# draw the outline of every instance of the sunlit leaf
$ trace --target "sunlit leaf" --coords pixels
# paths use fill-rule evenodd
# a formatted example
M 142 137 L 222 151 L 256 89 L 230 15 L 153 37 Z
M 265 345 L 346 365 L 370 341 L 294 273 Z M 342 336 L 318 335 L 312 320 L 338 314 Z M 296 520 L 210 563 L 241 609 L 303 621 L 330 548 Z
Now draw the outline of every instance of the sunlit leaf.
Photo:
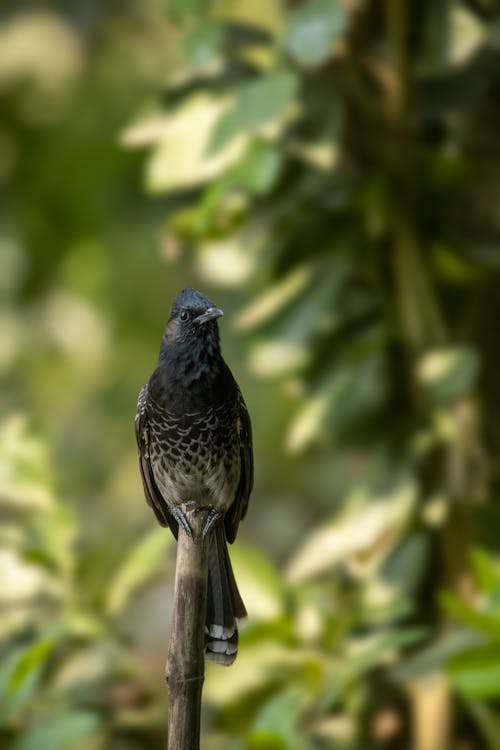
M 345 18 L 342 3 L 338 0 L 308 0 L 290 14 L 285 37 L 285 47 L 292 57 L 299 63 L 305 66 L 315 66 L 325 61 L 331 53 L 334 45 L 342 36 L 345 26 Z
M 335 143 L 331 140 L 327 141 L 318 141 L 311 143 L 298 141 L 290 143 L 287 149 L 288 153 L 305 162 L 309 166 L 321 170 L 330 171 L 336 166 L 338 159 L 339 151 Z
M 356 490 L 347 505 L 347 511 L 338 518 L 321 526 L 310 535 L 301 546 L 288 565 L 287 578 L 292 582 L 298 582 L 322 574 L 348 559 L 352 555 L 356 555 L 371 548 L 390 533 L 402 528 L 409 518 L 417 499 L 417 488 L 412 478 L 408 477 L 396 482 L 393 488 L 384 495 L 375 495 L 370 492 L 370 488 L 361 486 Z
M 474 386 L 479 370 L 479 361 L 476 352 L 469 348 L 463 347 L 448 347 L 428 351 L 419 362 L 417 373 L 420 382 L 431 398 L 438 402 L 446 402 L 454 399 L 468 392 Z
M 277 57 L 275 48 L 263 43 L 255 43 L 254 45 L 246 44 L 237 48 L 235 55 L 242 63 L 250 65 L 254 69 L 263 74 L 272 70 L 276 67 Z
M 75 609 L 67 612 L 65 619 L 65 627 L 69 635 L 79 639 L 93 639 L 102 636 L 104 624 L 100 619 L 89 612 L 81 610 Z
M 260 619 L 264 620 L 276 618 L 283 613 L 284 601 L 284 590 L 278 572 L 267 558 L 257 550 L 239 543 L 231 548 L 231 556 L 239 588 L 248 610 L 251 614 L 252 622 Z
M 248 140 L 248 134 L 243 134 L 238 138 L 232 139 L 232 143 L 226 148 L 218 150 L 217 154 L 208 153 L 208 142 L 214 125 L 232 105 L 231 97 L 214 97 L 207 94 L 197 94 L 187 100 L 169 115 L 163 118 L 161 125 L 155 124 L 156 145 L 149 157 L 146 169 L 146 186 L 152 193 L 185 189 L 202 184 L 218 175 L 240 157 L 244 150 Z M 135 141 L 133 132 L 124 135 L 125 141 Z
M 287 435 L 286 444 L 287 449 L 293 453 L 298 453 L 308 446 L 324 432 L 324 425 L 329 408 L 331 396 L 327 388 L 317 393 L 307 399 L 294 419 L 290 427 Z
M 77 294 L 71 290 L 62 288 L 53 290 L 44 300 L 39 313 L 49 340 L 52 345 L 75 364 L 78 375 L 84 380 L 86 376 L 101 367 L 107 352 L 107 348 L 109 344 L 109 333 L 107 323 L 101 314 L 89 301 L 84 295 Z
M 281 375 L 299 370 L 307 363 L 309 356 L 307 348 L 304 344 L 283 339 L 269 339 L 255 346 L 253 351 L 250 356 L 250 365 L 253 371 L 258 375 L 267 377 Z
M 227 112 L 222 114 L 215 125 L 209 144 L 209 153 L 218 153 L 243 132 L 254 131 L 260 127 L 284 115 L 294 101 L 298 86 L 298 80 L 292 72 L 283 70 L 265 75 L 240 87 L 234 102 Z
M 310 266 L 304 265 L 294 270 L 270 288 L 239 313 L 236 320 L 237 325 L 243 329 L 250 329 L 263 323 L 280 311 L 303 290 L 311 278 L 312 270 Z
M 323 742 L 330 743 L 328 746 L 337 747 L 345 747 L 354 746 L 357 729 L 356 726 L 355 717 L 344 714 L 334 714 L 325 716 L 313 721 L 311 727 L 311 733 L 313 737 L 318 739 Z
M 214 5 L 214 13 L 215 17 L 233 23 L 244 25 L 251 28 L 262 29 L 271 33 L 276 33 L 281 29 L 283 22 L 283 4 L 278 0 L 238 0 L 238 3 L 233 0 L 215 0 Z M 177 0 L 177 2 L 182 2 L 182 0 Z
M 224 286 L 236 286 L 249 279 L 256 269 L 258 261 L 266 242 L 266 225 L 249 223 L 228 237 L 203 243 L 197 257 L 197 266 L 199 271 L 207 281 Z
M 122 610 L 134 592 L 142 585 L 165 568 L 167 551 L 174 543 L 174 537 L 166 530 L 160 527 L 154 529 L 139 540 L 119 567 L 114 579 L 109 580 L 107 588 L 109 595 L 107 606 L 107 610 L 111 615 L 115 615 Z
M 451 33 L 450 56 L 453 63 L 462 63 L 473 55 L 480 48 L 486 37 L 487 33 L 487 27 L 480 20 L 477 14 L 468 11 L 465 7 L 458 6 L 453 8 L 451 13 L 450 24 Z
M 27 417 L 17 414 L 4 421 L 1 426 L 0 435 L 0 503 L 10 505 L 19 508 L 27 508 L 48 509 L 54 507 L 54 499 L 48 453 L 44 442 L 29 429 Z
M 309 662 L 317 662 L 321 660 L 320 654 L 312 649 L 298 648 L 291 649 L 284 644 L 277 641 L 269 641 L 261 639 L 256 644 L 247 644 L 245 648 L 239 650 L 236 669 L 225 672 L 224 680 L 220 680 L 220 670 L 207 663 L 206 679 L 204 690 L 204 695 L 208 703 L 217 706 L 227 705 L 238 701 L 262 688 L 282 681 L 286 682 Z
M 42 593 L 56 593 L 58 589 L 57 583 L 52 577 L 47 575 L 46 567 L 33 562 L 25 562 L 13 549 L 0 549 L 0 604 L 8 607 L 15 603 L 26 601 Z

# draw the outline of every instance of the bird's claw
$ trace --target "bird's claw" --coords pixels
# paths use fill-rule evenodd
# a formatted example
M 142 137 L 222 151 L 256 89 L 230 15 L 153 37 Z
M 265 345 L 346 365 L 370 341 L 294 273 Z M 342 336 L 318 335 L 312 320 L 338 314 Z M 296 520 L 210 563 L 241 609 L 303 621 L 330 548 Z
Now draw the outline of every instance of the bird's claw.
M 172 510 L 172 514 L 179 525 L 183 527 L 192 539 L 193 537 L 193 530 L 187 518 L 187 513 L 191 511 L 197 513 L 206 513 L 206 519 L 201 534 L 201 539 L 204 540 L 210 530 L 221 516 L 221 512 L 212 506 L 197 506 L 196 501 L 189 501 L 176 506 Z
M 172 510 L 172 514 L 179 525 L 181 525 L 191 538 L 193 537 L 193 532 L 186 515 L 185 508 L 186 510 L 190 507 L 196 506 L 196 503 L 193 501 L 189 501 L 180 505 L 174 506 Z
M 204 507 L 198 510 L 208 510 L 207 517 L 202 532 L 202 539 L 205 539 L 208 533 L 212 527 L 221 516 L 221 512 L 212 506 Z

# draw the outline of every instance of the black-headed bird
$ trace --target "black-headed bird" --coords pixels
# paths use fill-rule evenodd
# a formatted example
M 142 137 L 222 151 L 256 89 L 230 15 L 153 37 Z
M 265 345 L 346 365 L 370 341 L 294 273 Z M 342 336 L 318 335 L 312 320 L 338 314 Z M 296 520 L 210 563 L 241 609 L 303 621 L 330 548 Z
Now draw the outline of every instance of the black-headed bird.
M 217 319 L 224 314 L 204 295 L 192 288 L 185 288 L 175 298 L 161 344 L 157 368 L 140 392 L 135 423 L 141 473 L 146 497 L 160 524 L 169 527 L 177 538 L 179 523 L 191 533 L 183 508 L 184 504 L 207 509 L 207 521 L 204 531 L 207 543 L 208 579 L 205 636 L 205 656 L 221 664 L 230 665 L 236 657 L 238 644 L 238 622 L 246 617 L 246 610 L 237 587 L 226 544 L 235 540 L 240 520 L 245 516 L 253 481 L 253 462 L 251 425 L 247 409 L 239 388 L 221 353 Z

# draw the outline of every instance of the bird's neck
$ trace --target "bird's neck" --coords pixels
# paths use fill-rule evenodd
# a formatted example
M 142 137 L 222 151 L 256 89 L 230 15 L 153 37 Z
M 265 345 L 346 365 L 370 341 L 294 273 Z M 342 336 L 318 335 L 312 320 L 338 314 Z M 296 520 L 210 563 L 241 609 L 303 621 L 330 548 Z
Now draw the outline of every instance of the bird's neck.
M 185 388 L 189 388 L 199 383 L 209 386 L 219 375 L 224 365 L 220 349 L 218 338 L 214 337 L 202 337 L 184 341 L 172 343 L 164 340 L 160 350 L 158 368 L 172 385 L 179 383 Z

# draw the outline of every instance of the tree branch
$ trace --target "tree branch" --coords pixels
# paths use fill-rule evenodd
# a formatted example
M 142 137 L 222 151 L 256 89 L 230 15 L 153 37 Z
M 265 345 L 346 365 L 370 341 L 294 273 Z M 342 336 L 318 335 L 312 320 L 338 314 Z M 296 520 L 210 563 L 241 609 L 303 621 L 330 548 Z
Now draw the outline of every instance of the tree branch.
M 207 587 L 207 567 L 206 544 L 201 535 L 208 515 L 204 510 L 184 506 L 185 516 L 192 530 L 192 537 L 179 525 L 177 552 L 173 617 L 166 668 L 169 696 L 168 750 L 198 750 L 200 742 L 200 727 L 201 701 L 204 678 L 204 635 Z

